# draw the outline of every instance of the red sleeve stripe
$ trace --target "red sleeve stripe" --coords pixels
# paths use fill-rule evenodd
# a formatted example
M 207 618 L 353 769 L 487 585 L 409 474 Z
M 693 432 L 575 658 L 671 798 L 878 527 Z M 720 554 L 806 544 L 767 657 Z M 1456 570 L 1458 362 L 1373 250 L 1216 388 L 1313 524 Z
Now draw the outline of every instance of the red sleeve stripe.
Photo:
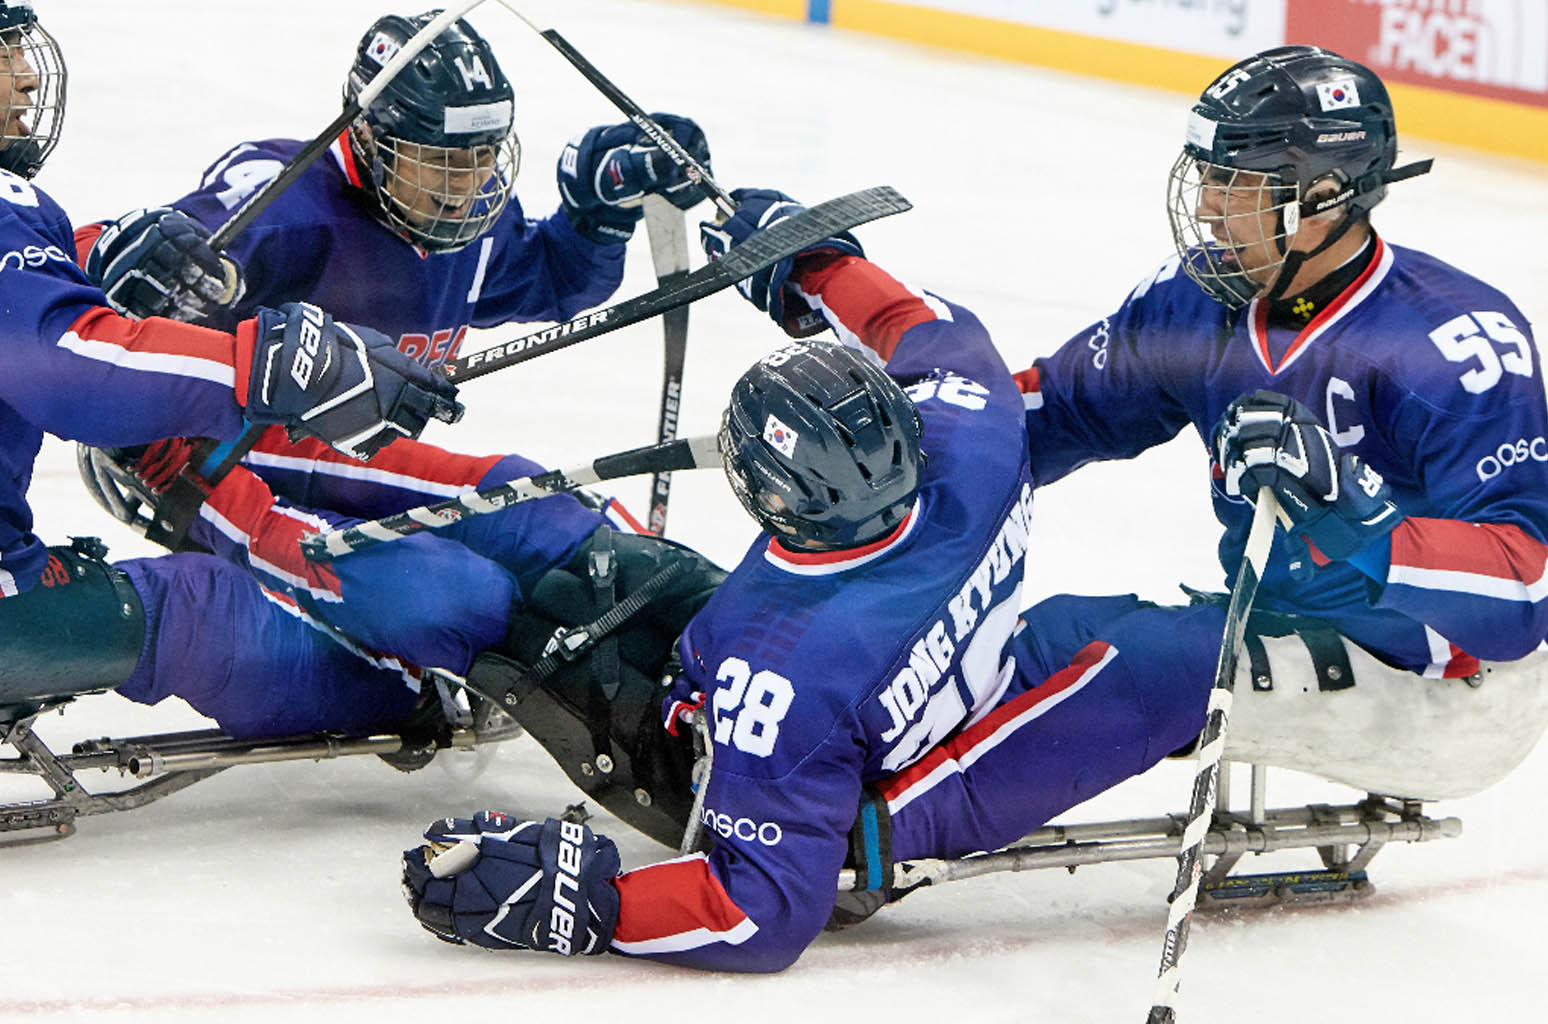
M 105 228 L 106 224 L 101 222 L 84 225 L 75 229 L 73 239 L 76 250 L 76 264 L 84 269 L 90 251 Z
M 814 299 L 830 314 L 827 318 L 842 334 L 846 332 L 878 354 L 884 361 L 890 359 L 903 333 L 922 322 L 950 318 L 944 305 L 912 291 L 875 265 L 857 257 L 843 256 L 823 261 L 813 260 L 801 270 L 800 285 L 802 292 Z
M 880 790 L 893 814 L 931 790 L 943 780 L 960 774 L 1011 737 L 1017 730 L 1040 717 L 1080 691 L 1118 655 L 1118 649 L 1097 640 L 1078 653 L 1069 666 L 1052 676 L 1042 684 L 1008 701 L 949 741 L 938 746 L 925 757 L 881 783 Z
M 246 548 L 251 567 L 293 587 L 303 589 L 319 600 L 336 602 L 341 600 L 341 581 L 326 563 L 313 563 L 301 553 L 299 542 L 306 533 L 326 531 L 329 524 L 314 516 L 286 507 L 275 505 L 272 494 L 262 480 L 238 466 L 215 489 L 200 509 L 200 516 L 226 537 Z
M 618 921 L 611 947 L 618 952 L 640 955 L 680 952 L 718 943 L 741 945 L 758 931 L 756 924 L 730 899 L 702 853 L 695 854 L 625 872 L 616 881 L 621 901 Z
M 1497 599 L 1534 603 L 1548 595 L 1548 548 L 1514 525 L 1469 523 L 1460 521 L 1409 517 L 1393 532 L 1391 566 L 1386 582 L 1431 590 L 1455 592 Z
M 210 329 L 158 318 L 135 322 L 120 316 L 105 307 L 96 307 L 79 317 L 57 341 L 57 345 L 82 357 L 138 371 L 161 373 L 204 380 L 230 387 L 236 386 L 231 336 Z
M 1013 375 L 1016 382 L 1023 396 L 1024 406 L 1027 410 L 1034 410 L 1043 408 L 1043 397 L 1041 391 L 1040 370 L 1034 366 Z
M 381 452 L 368 464 L 345 455 L 314 439 L 290 443 L 282 428 L 276 427 L 266 431 L 245 459 L 251 463 L 306 474 L 316 473 L 406 489 L 434 496 L 453 498 L 476 486 L 501 459 L 500 455 L 475 457 L 450 452 L 432 445 L 407 439 L 396 441 Z

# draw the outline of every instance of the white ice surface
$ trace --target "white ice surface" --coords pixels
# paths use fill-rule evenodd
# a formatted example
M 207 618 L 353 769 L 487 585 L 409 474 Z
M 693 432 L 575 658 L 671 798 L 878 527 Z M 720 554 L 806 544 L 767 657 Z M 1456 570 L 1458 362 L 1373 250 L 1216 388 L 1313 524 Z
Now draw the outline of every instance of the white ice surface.
M 420 932 L 398 897 L 397 855 L 432 817 L 490 806 L 545 815 L 576 795 L 534 743 L 515 741 L 475 780 L 437 767 L 404 777 L 374 759 L 237 768 L 142 810 L 87 819 L 67 842 L 0 851 L 0 1019 L 144 1021 L 530 1020 L 828 1020 L 1139 1021 L 1149 1004 L 1173 865 L 1161 860 L 981 879 L 920 893 L 851 933 L 820 938 L 793 969 L 769 979 L 700 974 L 611 957 L 577 962 L 449 947 Z M 1163 179 L 1180 141 L 1186 98 L 692 5 L 600 0 L 535 0 L 525 8 L 537 23 L 556 27 L 646 109 L 691 113 L 706 127 L 723 184 L 777 186 L 811 202 L 882 182 L 899 188 L 918 208 L 860 232 L 873 258 L 901 277 L 961 301 L 983 315 L 1015 368 L 1109 311 L 1169 250 Z M 1541 1020 L 1542 937 L 1548 904 L 1548 827 L 1540 810 L 1548 753 L 1541 748 L 1514 776 L 1484 795 L 1436 807 L 1465 821 L 1461 840 L 1385 850 L 1372 865 L 1379 894 L 1360 906 L 1198 921 L 1184 964 L 1185 1021 Z M 39 179 L 80 224 L 182 193 L 222 148 L 249 137 L 309 137 L 331 119 L 354 42 L 382 7 L 366 0 L 44 0 L 40 13 L 65 48 L 71 72 L 67 135 Z M 1219 587 L 1202 452 L 1191 434 L 1128 464 L 1091 467 L 1040 494 L 1026 599 L 1067 591 L 1177 598 L 1176 582 Z M 430 438 L 469 451 L 518 450 L 561 466 L 649 441 L 655 428 L 660 330 L 645 324 L 468 384 L 466 422 Z M 1543 168 L 1412 142 L 1405 156 L 1437 155 L 1435 174 L 1395 186 L 1378 219 L 1388 239 L 1428 249 L 1504 288 L 1540 327 L 1548 317 L 1548 194 Z M 491 2 L 474 17 L 517 85 L 526 209 L 542 215 L 557 202 L 551 169 L 562 141 L 587 126 L 620 118 L 557 54 Z M 729 292 L 694 307 L 682 433 L 711 432 L 730 382 L 780 336 Z M 31 488 L 42 534 L 100 534 L 121 557 L 152 552 L 86 498 L 65 445 L 49 442 Z M 669 532 L 725 562 L 737 556 L 752 531 L 716 474 L 678 475 Z M 38 727 L 53 742 L 202 725 L 185 707 L 140 708 L 111 695 L 84 700 Z M 1079 821 L 1182 810 L 1192 766 L 1169 763 L 1068 815 Z M 1288 775 L 1270 795 L 1274 805 L 1358 795 Z M 635 241 L 620 298 L 652 286 L 647 246 Z M 664 852 L 603 817 L 632 866 Z M 1249 870 L 1314 866 L 1304 851 L 1245 863 Z M 618 490 L 639 508 L 643 483 Z M 486 332 L 486 344 L 523 331 Z

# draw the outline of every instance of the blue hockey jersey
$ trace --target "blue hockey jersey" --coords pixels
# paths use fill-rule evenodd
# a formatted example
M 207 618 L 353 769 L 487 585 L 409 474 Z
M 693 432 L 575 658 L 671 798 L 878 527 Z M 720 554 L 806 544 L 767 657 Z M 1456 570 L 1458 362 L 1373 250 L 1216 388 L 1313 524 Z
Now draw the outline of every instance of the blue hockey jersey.
M 1021 397 L 984 328 L 971 312 L 928 295 L 912 293 L 864 260 L 845 257 L 801 280 L 845 341 L 864 343 L 908 391 L 920 413 L 927 466 L 914 509 L 892 534 L 863 548 L 818 554 L 793 551 L 763 532 L 680 641 L 685 668 L 666 712 L 675 728 L 685 707 L 706 694 L 716 752 L 701 819 L 715 842 L 713 851 L 626 872 L 617 882 L 623 901 L 612 949 L 690 966 L 742 970 L 777 970 L 794 960 L 826 922 L 864 783 L 875 783 L 918 761 L 948 735 L 989 713 L 1003 697 L 1015 669 L 1004 650 L 1016 626 L 1032 489 L 1027 467 Z M 962 834 L 958 853 L 1010 837 Z M 950 814 L 970 834 L 976 823 L 963 806 L 952 806 Z
M 43 433 L 105 446 L 130 445 L 183 434 L 232 439 L 241 431 L 242 415 L 234 390 L 240 378 L 245 392 L 246 365 L 240 365 L 234 336 L 166 320 L 129 321 L 110 311 L 100 290 L 89 284 L 73 260 L 72 228 L 63 210 L 32 182 L 0 170 L 0 398 L 0 598 L 26 591 L 35 584 L 48 557 L 44 543 L 33 532 L 33 516 L 26 497 Z
M 233 311 L 239 317 L 249 316 L 254 307 L 304 299 L 322 307 L 339 320 L 368 325 L 397 340 L 401 352 L 434 366 L 456 356 L 469 326 L 488 327 L 511 321 L 565 320 L 607 299 L 623 278 L 624 245 L 599 245 L 578 236 L 560 210 L 539 221 L 526 218 L 515 196 L 490 231 L 460 251 L 428 254 L 405 242 L 373 217 L 359 167 L 342 136 L 234 241 L 227 251 L 245 267 L 246 292 Z M 199 188 L 170 204 L 215 230 L 252 194 L 275 176 L 304 146 L 299 140 L 275 139 L 242 143 L 221 156 L 204 173 Z
M 1266 302 L 1255 301 L 1235 315 L 1206 296 L 1173 259 L 1133 291 L 1118 310 L 1021 374 L 1032 465 L 1039 484 L 1051 483 L 1089 461 L 1132 457 L 1192 425 L 1204 442 L 1231 400 L 1261 388 L 1290 395 L 1322 417 L 1336 442 L 1359 455 L 1385 477 L 1407 518 L 1390 537 L 1390 566 L 1374 580 L 1346 561 L 1324 565 L 1306 582 L 1290 579 L 1279 535 L 1257 598 L 1261 607 L 1323 617 L 1390 664 L 1434 676 L 1475 672 L 1478 658 L 1513 660 L 1535 649 L 1548 631 L 1548 408 L 1531 329 L 1518 309 L 1502 293 L 1432 257 L 1373 238 L 1374 252 L 1362 274 L 1297 332 L 1268 326 Z M 1213 507 L 1225 530 L 1218 550 L 1229 575 L 1239 563 L 1252 512 L 1246 501 L 1226 495 L 1218 466 L 1213 468 Z

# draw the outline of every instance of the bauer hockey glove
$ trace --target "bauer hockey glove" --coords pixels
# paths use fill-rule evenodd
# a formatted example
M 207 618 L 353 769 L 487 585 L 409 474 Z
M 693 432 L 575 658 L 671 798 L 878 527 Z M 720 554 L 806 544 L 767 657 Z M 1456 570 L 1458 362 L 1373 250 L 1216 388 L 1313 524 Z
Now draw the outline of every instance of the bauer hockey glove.
M 1347 559 L 1397 527 L 1404 517 L 1393 501 L 1391 490 L 1381 476 L 1357 455 L 1342 450 L 1314 414 L 1298 402 L 1275 392 L 1259 391 L 1232 402 L 1213 431 L 1213 448 L 1228 495 L 1256 494 L 1259 487 L 1269 487 L 1292 522 L 1289 537 L 1310 546 L 1313 560 Z
M 613 881 L 621 866 L 615 843 L 582 824 L 551 818 L 542 823 L 517 819 L 497 811 L 481 811 L 471 819 L 440 819 L 423 832 L 428 844 L 403 852 L 403 893 L 418 921 L 437 938 L 456 944 L 470 943 L 492 949 L 528 949 L 570 955 L 599 955 L 608 949 L 618 918 L 620 898 Z
M 187 322 L 206 321 L 228 312 L 246 290 L 239 262 L 209 247 L 210 232 L 202 223 L 177 210 L 163 207 L 135 211 L 106 225 L 89 251 L 84 268 L 87 277 L 102 289 L 110 307 L 121 314 L 138 319 L 159 316 Z
M 790 278 L 800 257 L 821 252 L 832 252 L 863 257 L 864 253 L 858 239 L 846 231 L 784 259 L 738 283 L 738 291 L 759 309 L 765 311 L 790 337 L 803 338 L 817 334 L 829 327 L 826 319 L 810 305 Z M 700 222 L 701 245 L 708 259 L 713 262 L 760 230 L 803 211 L 804 207 L 783 192 L 761 189 L 737 189 L 730 194 L 738 205 L 736 214 L 723 223 Z
M 600 245 L 627 242 L 642 214 L 641 201 L 646 194 L 659 194 L 681 209 L 688 209 L 704 196 L 665 151 L 650 141 L 634 123 L 592 128 L 567 144 L 560 157 L 557 174 L 563 209 L 578 234 Z M 669 114 L 650 114 L 707 171 L 711 157 L 704 134 L 694 120 Z
M 387 337 L 370 329 L 341 323 L 309 303 L 288 303 L 276 309 L 260 308 L 255 317 L 237 326 L 238 401 L 245 401 L 247 419 L 255 423 L 283 423 L 293 438 L 312 435 L 347 455 L 366 461 L 397 437 L 418 437 L 431 417 L 453 423 L 462 416 L 463 406 L 454 400 L 457 387 L 397 350 Z

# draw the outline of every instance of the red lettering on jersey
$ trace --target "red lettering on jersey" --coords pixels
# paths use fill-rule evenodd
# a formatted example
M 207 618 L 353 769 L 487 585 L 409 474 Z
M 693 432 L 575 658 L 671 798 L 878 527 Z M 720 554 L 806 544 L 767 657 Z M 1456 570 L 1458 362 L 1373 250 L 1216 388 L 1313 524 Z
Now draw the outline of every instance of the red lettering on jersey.
M 70 574 L 62 562 L 56 555 L 50 554 L 47 564 L 40 578 L 40 582 L 44 587 L 65 586 L 71 582 Z
M 430 350 L 430 338 L 422 334 L 406 333 L 401 335 L 397 346 L 400 352 L 412 359 L 419 360 Z

